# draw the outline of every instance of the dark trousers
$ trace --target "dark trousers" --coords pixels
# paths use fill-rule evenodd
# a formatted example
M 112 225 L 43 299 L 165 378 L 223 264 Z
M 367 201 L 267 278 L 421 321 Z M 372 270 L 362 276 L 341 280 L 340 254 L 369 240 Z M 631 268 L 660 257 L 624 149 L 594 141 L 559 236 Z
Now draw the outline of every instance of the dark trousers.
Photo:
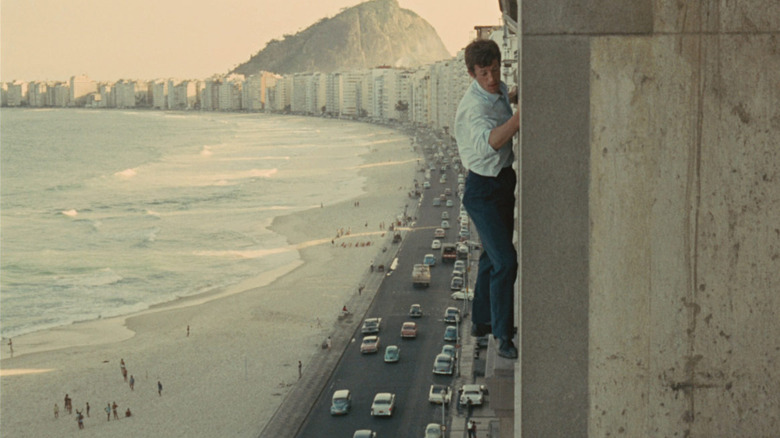
M 511 166 L 501 170 L 497 177 L 485 177 L 469 171 L 462 201 L 481 239 L 483 250 L 480 256 L 472 306 L 472 323 L 491 324 L 493 335 L 497 338 L 512 339 L 514 327 L 514 298 L 513 289 L 518 267 L 516 250 L 512 242 L 514 225 L 513 214 L 515 203 L 514 193 L 517 177 Z

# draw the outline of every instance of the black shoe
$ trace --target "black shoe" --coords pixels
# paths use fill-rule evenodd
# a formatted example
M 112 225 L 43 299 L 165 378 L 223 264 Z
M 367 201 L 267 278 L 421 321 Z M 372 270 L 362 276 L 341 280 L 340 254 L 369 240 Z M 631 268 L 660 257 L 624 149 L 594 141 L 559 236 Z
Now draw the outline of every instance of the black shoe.
M 505 358 L 510 359 L 518 359 L 518 352 L 511 339 L 499 339 L 499 344 L 498 355 Z
M 472 323 L 470 332 L 471 336 L 478 337 L 485 336 L 492 333 L 492 328 L 490 324 Z

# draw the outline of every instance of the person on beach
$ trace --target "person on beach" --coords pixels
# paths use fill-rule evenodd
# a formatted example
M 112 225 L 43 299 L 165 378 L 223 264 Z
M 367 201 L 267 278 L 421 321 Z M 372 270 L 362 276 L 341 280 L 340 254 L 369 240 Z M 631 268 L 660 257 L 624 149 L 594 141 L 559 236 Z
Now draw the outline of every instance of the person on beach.
M 133 375 L 130 376 L 129 384 L 131 391 L 134 390 L 134 386 L 135 380 Z
M 132 415 L 130 408 L 127 408 L 127 409 L 125 413 L 126 418 L 127 417 L 131 417 Z
M 161 394 L 163 387 L 160 381 L 157 382 L 158 391 L 158 395 L 161 396 Z
M 326 341 L 327 349 L 330 350 L 332 345 L 332 340 L 330 336 L 329 336 Z
M 465 48 L 465 59 L 468 73 L 474 79 L 459 104 L 455 120 L 455 136 L 461 160 L 468 171 L 462 203 L 472 220 L 482 241 L 483 251 L 480 256 L 472 306 L 472 336 L 483 336 L 491 333 L 499 342 L 498 356 L 516 360 L 518 353 L 512 340 L 514 335 L 514 294 L 513 289 L 518 267 L 516 250 L 512 242 L 515 199 L 514 193 L 517 177 L 512 165 L 514 159 L 512 138 L 519 129 L 519 112 L 513 114 L 506 85 L 500 80 L 501 66 L 501 51 L 493 40 L 475 40 Z
M 107 414 L 107 421 L 110 421 L 111 411 L 111 404 L 109 403 L 107 403 L 107 405 L 105 409 L 104 409 Z
M 64 409 L 69 413 L 67 414 L 72 414 L 72 402 L 69 396 L 70 395 L 66 393 L 64 400 Z
M 90 417 L 90 407 L 89 402 L 86 402 L 86 416 L 89 417 Z
M 302 375 L 302 363 L 299 359 L 298 364 L 298 369 L 299 379 L 301 379 Z
M 124 360 L 123 359 L 120 359 L 120 370 L 125 382 L 127 382 L 127 372 Z
M 54 406 L 54 418 L 57 419 L 58 419 L 59 415 L 59 408 L 57 403 L 55 403 Z
M 10 354 L 12 358 L 14 353 L 13 347 L 13 343 L 11 338 L 9 338 L 8 343 L 9 348 L 10 350 Z
M 117 410 L 118 406 L 116 402 L 114 401 L 112 405 L 112 410 L 114 419 L 117 420 L 118 420 L 118 415 Z
M 79 429 L 84 429 L 84 424 L 83 422 L 84 416 L 81 411 L 76 410 L 77 416 L 77 420 Z
M 190 333 L 190 327 L 191 326 L 187 325 L 186 334 L 187 337 L 189 337 Z

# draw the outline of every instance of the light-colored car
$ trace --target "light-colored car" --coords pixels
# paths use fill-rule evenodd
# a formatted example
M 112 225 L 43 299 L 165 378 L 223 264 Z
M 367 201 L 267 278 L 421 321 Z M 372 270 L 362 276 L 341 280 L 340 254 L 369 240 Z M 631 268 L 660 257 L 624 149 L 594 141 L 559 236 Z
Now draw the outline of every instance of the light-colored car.
M 380 337 L 372 335 L 364 337 L 361 343 L 360 348 L 360 352 L 364 354 L 371 353 L 375 353 L 378 351 L 380 343 Z
M 436 356 L 434 361 L 433 372 L 434 374 L 445 375 L 452 375 L 454 370 L 454 360 L 449 356 L 445 354 L 440 354 Z
M 422 317 L 423 313 L 422 309 L 420 304 L 412 304 L 410 307 L 409 316 L 413 318 L 417 318 Z
M 456 260 L 453 264 L 453 272 L 457 272 L 464 273 L 466 269 L 466 265 L 464 260 Z M 463 245 L 459 245 L 458 248 L 461 246 Z
M 444 321 L 447 323 L 456 323 L 460 321 L 460 310 L 454 307 L 448 307 L 445 309 L 444 316 Z
M 440 249 L 442 245 L 442 244 L 441 240 L 437 239 L 432 240 L 431 249 L 435 249 L 433 250 Z
M 430 253 L 425 255 L 423 260 L 423 264 L 429 266 L 435 266 L 436 262 L 436 258 L 434 254 Z
M 448 211 L 442 211 L 441 214 L 441 219 L 443 220 L 447 220 L 449 219 L 449 215 Z
M 456 275 L 452 277 L 450 286 L 452 290 L 457 291 L 464 287 L 464 281 L 462 276 L 458 276 Z
M 391 393 L 377 393 L 374 398 L 371 408 L 371 416 L 392 416 L 393 410 L 395 406 L 395 394 Z
M 332 404 L 330 410 L 331 415 L 343 415 L 348 414 L 350 410 L 352 405 L 352 400 L 351 391 L 345 389 L 335 391 L 332 397 Z
M 474 296 L 473 291 L 470 291 L 466 292 L 466 291 L 462 289 L 460 290 L 452 293 L 451 295 L 451 299 L 458 300 L 465 300 L 463 299 L 473 300 Z
M 403 322 L 401 330 L 401 337 L 406 338 L 417 338 L 417 324 L 414 322 Z
M 434 238 L 444 238 L 446 234 L 446 231 L 442 228 L 436 228 L 434 232 Z
M 454 204 L 452 200 L 448 200 L 445 202 L 445 206 L 448 207 L 453 207 Z
M 457 327 L 455 326 L 448 326 L 445 328 L 444 337 L 444 341 L 451 342 L 456 342 L 458 337 Z
M 435 423 L 429 423 L 425 428 L 425 433 L 424 438 L 440 438 L 443 436 L 442 425 Z
M 430 403 L 441 404 L 448 404 L 451 399 L 451 391 L 449 386 L 443 385 L 434 384 L 430 386 L 428 399 Z
M 360 429 L 362 430 L 358 430 L 353 434 L 353 438 L 376 438 L 377 436 L 376 432 L 366 429 Z
M 366 318 L 361 328 L 361 334 L 375 334 L 379 332 L 381 324 L 381 318 Z
M 389 363 L 394 363 L 400 361 L 400 348 L 395 345 L 390 345 L 386 347 L 384 357 L 384 362 Z
M 448 220 L 442 220 L 441 223 L 441 228 L 445 229 L 445 230 L 450 228 L 450 225 Z
M 424 181 L 423 186 L 424 189 L 430 189 L 431 187 L 430 181 Z
M 459 400 L 460 404 L 465 405 L 471 404 L 472 405 L 482 405 L 484 401 L 484 389 L 483 385 L 473 384 L 462 385 L 461 395 Z
M 442 346 L 441 354 L 446 354 L 448 355 L 454 359 L 456 359 L 457 351 L 456 347 L 450 344 L 446 344 Z

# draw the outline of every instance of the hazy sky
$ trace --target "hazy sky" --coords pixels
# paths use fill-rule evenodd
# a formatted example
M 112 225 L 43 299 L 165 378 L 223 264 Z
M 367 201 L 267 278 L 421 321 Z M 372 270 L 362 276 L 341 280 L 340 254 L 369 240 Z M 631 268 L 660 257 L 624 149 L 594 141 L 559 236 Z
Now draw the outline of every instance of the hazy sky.
M 360 4 L 362 0 L 0 0 L 0 81 L 25 80 L 65 80 L 74 75 L 85 74 L 96 80 L 111 81 L 124 78 L 149 79 L 168 77 L 202 79 L 217 73 L 225 73 L 237 65 L 246 61 L 270 40 L 303 30 L 323 17 L 332 17 L 344 8 Z M 497 0 L 398 0 L 401 7 L 415 12 L 430 23 L 437 31 L 449 51 L 454 54 L 468 43 L 475 25 L 498 24 L 500 16 Z

